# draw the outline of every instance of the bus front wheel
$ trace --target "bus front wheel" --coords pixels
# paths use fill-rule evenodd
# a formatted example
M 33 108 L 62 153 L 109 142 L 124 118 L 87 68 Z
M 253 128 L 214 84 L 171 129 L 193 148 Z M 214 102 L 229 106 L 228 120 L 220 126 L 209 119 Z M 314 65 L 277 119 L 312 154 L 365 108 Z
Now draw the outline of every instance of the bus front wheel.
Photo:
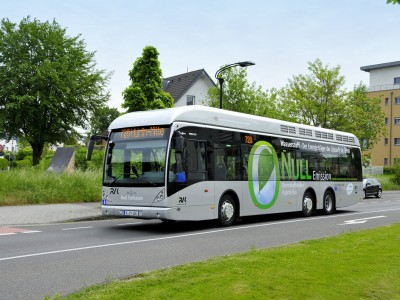
M 235 220 L 237 212 L 236 211 L 236 204 L 232 196 L 228 195 L 224 195 L 221 199 L 219 203 L 218 218 L 220 225 L 225 226 L 229 226 L 233 224 Z
M 314 198 L 311 192 L 307 191 L 304 195 L 303 197 L 302 204 L 302 211 L 304 216 L 307 217 L 311 216 L 313 214 L 314 208 Z

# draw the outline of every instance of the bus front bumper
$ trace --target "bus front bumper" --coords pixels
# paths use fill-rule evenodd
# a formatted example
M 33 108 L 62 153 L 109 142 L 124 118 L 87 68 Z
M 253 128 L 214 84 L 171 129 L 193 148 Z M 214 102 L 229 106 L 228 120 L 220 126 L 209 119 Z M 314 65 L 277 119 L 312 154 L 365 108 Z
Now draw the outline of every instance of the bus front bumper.
M 105 216 L 111 216 L 132 218 L 145 219 L 152 219 L 171 220 L 175 220 L 176 214 L 175 215 L 176 209 L 172 208 L 154 207 L 145 207 L 123 206 L 114 206 L 102 205 L 102 214 Z

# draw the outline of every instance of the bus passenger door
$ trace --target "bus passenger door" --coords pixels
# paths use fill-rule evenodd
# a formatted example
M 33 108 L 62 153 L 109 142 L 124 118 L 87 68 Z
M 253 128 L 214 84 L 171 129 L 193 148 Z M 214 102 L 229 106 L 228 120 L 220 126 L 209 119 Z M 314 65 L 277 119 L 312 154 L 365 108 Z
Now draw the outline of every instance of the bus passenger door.
M 208 181 L 207 156 L 207 142 L 201 140 L 185 139 L 182 153 L 176 152 L 175 159 L 170 159 L 170 172 L 176 172 L 175 176 L 169 176 L 170 180 L 169 186 L 175 191 L 169 194 L 179 208 L 179 214 L 188 219 L 194 220 L 211 219 L 214 215 L 213 206 L 214 208 L 214 185 L 212 181 Z M 172 170 L 175 168 L 176 164 L 176 170 Z

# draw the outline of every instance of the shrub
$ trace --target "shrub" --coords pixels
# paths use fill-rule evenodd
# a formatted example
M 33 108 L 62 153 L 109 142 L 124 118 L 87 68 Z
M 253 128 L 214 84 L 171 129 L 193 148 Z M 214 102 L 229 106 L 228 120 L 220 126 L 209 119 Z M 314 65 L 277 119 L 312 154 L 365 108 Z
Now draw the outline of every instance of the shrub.
M 392 179 L 394 183 L 400 185 L 400 166 L 398 165 L 394 167 L 394 175 L 393 179 Z
M 85 171 L 86 170 L 97 170 L 101 169 L 103 165 L 104 155 L 104 151 L 105 151 L 103 146 L 98 146 L 100 147 L 97 147 L 93 150 L 92 157 L 91 161 L 87 161 L 86 158 L 87 154 L 87 150 L 86 147 L 80 147 L 76 148 L 75 155 L 75 168 L 81 170 Z
M 3 158 L 1 158 L 0 161 L 0 170 L 4 170 L 8 169 L 9 165 L 9 161 L 7 159 Z
M 16 160 L 23 160 L 28 157 L 32 157 L 33 153 L 33 151 L 31 147 L 24 147 L 26 148 L 19 149 L 19 150 L 16 155 Z
M 32 159 L 30 158 L 26 158 L 22 160 L 19 160 L 15 161 L 16 165 L 17 168 L 20 169 L 31 168 L 32 166 Z
M 384 174 L 388 174 L 388 175 L 396 173 L 395 172 L 395 168 L 397 167 L 392 167 L 386 166 L 385 168 L 384 166 L 383 172 Z

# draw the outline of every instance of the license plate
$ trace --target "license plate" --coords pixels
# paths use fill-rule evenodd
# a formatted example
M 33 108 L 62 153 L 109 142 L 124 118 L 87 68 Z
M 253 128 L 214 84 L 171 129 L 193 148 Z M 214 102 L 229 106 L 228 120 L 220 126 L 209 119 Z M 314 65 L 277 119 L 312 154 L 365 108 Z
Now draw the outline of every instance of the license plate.
M 139 211 L 124 211 L 124 215 L 126 216 L 130 216 L 135 217 L 139 216 Z

